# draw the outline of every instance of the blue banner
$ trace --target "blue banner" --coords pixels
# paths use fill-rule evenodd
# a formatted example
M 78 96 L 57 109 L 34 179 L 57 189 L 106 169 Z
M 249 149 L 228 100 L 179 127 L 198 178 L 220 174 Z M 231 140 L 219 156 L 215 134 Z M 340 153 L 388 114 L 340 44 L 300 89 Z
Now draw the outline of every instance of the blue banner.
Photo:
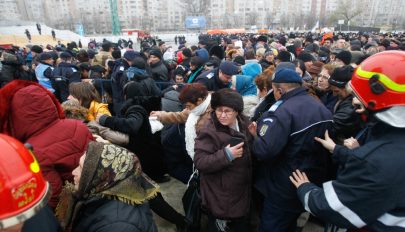
M 186 17 L 185 24 L 186 24 L 186 28 L 188 29 L 201 28 L 205 28 L 206 26 L 206 20 L 204 16 L 188 16 L 190 17 Z

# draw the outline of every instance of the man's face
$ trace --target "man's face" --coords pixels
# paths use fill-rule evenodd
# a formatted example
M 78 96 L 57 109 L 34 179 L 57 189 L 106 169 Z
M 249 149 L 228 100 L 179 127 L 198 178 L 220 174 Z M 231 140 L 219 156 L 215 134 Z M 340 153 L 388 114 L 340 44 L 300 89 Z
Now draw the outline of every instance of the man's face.
M 345 40 L 343 39 L 339 39 L 337 42 L 337 48 L 342 49 L 344 49 L 345 45 Z
M 334 96 L 336 96 L 340 99 L 344 98 L 344 93 L 345 89 L 344 88 L 340 88 L 332 85 L 330 85 L 330 87 Z
M 331 41 L 329 40 L 325 40 L 324 43 L 325 48 L 326 47 L 330 47 L 331 45 Z
M 159 62 L 160 61 L 159 57 L 152 55 L 150 55 L 148 62 L 151 64 L 155 64 Z
M 223 71 L 219 70 L 219 78 L 221 81 L 222 82 L 225 84 L 229 84 L 232 80 L 232 76 L 230 75 L 228 75 L 221 72 Z
M 279 87 L 275 86 L 277 85 L 272 84 L 272 87 L 275 99 L 277 101 L 280 99 L 283 93 L 283 90 Z

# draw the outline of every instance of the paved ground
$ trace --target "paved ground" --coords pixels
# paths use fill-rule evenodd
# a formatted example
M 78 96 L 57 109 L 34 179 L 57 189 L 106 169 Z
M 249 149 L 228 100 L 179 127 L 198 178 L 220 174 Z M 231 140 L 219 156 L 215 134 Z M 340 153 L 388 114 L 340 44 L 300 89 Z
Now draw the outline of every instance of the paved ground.
M 169 204 L 173 206 L 178 212 L 184 214 L 183 207 L 182 208 L 181 198 L 187 186 L 173 178 L 169 182 L 160 184 L 161 190 L 163 196 Z M 154 218 L 156 223 L 158 227 L 159 232 L 176 232 L 176 227 L 161 218 L 154 213 Z M 323 228 L 311 223 L 307 223 L 304 228 L 302 232 L 324 232 Z

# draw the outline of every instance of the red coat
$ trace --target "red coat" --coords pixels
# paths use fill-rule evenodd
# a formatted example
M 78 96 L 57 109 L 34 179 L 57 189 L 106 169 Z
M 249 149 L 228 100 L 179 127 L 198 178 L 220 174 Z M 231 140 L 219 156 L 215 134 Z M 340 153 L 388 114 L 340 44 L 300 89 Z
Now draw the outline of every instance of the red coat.
M 65 181 L 72 181 L 73 177 L 71 173 L 78 165 L 79 159 L 85 152 L 88 144 L 93 138 L 86 125 L 77 120 L 65 119 L 59 103 L 53 95 L 43 87 L 31 82 L 19 81 L 13 81 L 0 90 L 0 126 L 0 131 L 16 138 L 24 143 L 28 143 L 33 146 L 34 152 L 46 180 L 50 182 L 52 189 L 52 196 L 49 203 L 51 207 L 55 208 L 58 202 L 58 197 Z

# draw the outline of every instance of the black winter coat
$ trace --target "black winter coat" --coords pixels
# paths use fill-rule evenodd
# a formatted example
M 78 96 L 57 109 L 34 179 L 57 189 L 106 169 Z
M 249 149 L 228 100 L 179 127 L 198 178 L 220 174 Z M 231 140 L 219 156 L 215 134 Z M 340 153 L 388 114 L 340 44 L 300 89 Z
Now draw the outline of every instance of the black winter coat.
M 361 128 L 360 127 L 361 118 L 360 114 L 356 113 L 354 107 L 352 104 L 353 95 L 350 95 L 338 104 L 334 112 L 333 117 L 333 129 L 334 139 L 335 137 L 338 144 L 343 144 L 343 140 L 348 138 L 353 137 L 358 133 Z
M 169 77 L 169 73 L 167 67 L 162 63 L 164 62 L 160 61 L 159 62 L 155 64 L 151 64 L 150 67 L 151 75 L 154 81 L 155 80 L 157 82 L 166 82 L 170 81 Z
M 76 82 L 80 82 L 81 80 L 80 72 L 78 70 L 77 66 L 74 65 L 69 63 L 63 62 L 61 62 L 52 72 L 52 79 L 51 77 L 52 86 L 55 90 L 55 94 L 60 102 L 62 102 L 66 101 L 69 95 L 69 84 Z
M 166 167 L 163 158 L 163 148 L 160 143 L 160 138 L 159 133 L 152 134 L 149 119 L 149 115 L 150 111 L 159 109 L 160 105 L 160 98 L 156 97 L 152 97 L 143 105 L 147 105 L 147 109 L 137 103 L 133 98 L 126 101 L 123 107 L 122 112 L 123 117 L 109 117 L 105 115 L 101 117 L 100 122 L 101 125 L 129 135 L 129 143 L 125 147 L 137 155 L 141 163 L 143 171 L 150 177 L 153 179 L 159 178 L 166 173 Z
M 73 231 L 78 232 L 153 232 L 158 231 L 154 223 L 151 211 L 148 204 L 144 204 L 136 206 L 129 205 L 119 201 L 98 198 L 94 198 L 82 203 L 84 204 L 81 208 L 79 214 L 75 217 L 76 219 L 73 223 Z
M 208 91 L 217 91 L 217 90 L 229 87 L 229 84 L 224 84 L 219 78 L 219 68 L 217 68 L 212 70 L 204 72 L 195 79 L 194 83 L 200 83 L 206 86 Z
M 38 82 L 35 76 L 35 73 L 28 71 L 23 70 L 21 61 L 16 60 L 18 61 L 2 61 L 2 67 L 0 75 L 0 88 L 7 84 L 8 83 L 14 80 L 25 80 Z

